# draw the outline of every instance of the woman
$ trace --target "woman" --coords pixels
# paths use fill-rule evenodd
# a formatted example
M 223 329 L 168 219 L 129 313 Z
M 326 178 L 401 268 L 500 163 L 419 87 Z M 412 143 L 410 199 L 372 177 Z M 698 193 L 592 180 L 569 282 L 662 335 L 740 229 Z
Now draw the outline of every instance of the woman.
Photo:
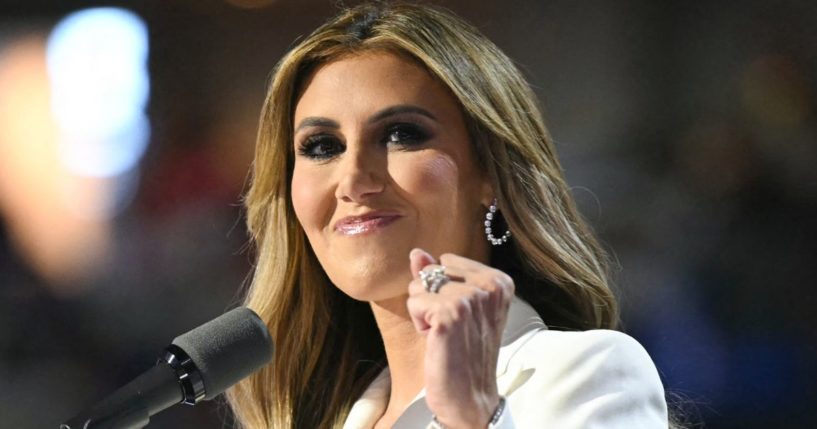
M 528 427 L 667 427 L 667 416 L 662 387 L 653 364 L 639 344 L 622 333 L 595 329 L 616 327 L 617 303 L 608 285 L 603 253 L 575 208 L 531 89 L 511 61 L 478 31 L 447 12 L 425 6 L 375 4 L 348 9 L 300 42 L 277 66 L 262 113 L 252 183 L 247 199 L 249 227 L 258 249 L 258 263 L 246 303 L 266 321 L 276 342 L 275 362 L 230 391 L 230 402 L 239 421 L 247 428 Z

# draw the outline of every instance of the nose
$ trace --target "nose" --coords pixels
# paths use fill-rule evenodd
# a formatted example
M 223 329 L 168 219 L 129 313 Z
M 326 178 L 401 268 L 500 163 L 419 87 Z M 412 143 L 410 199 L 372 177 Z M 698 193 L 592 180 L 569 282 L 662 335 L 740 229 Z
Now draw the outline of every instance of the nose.
M 346 202 L 362 203 L 369 198 L 382 192 L 385 187 L 385 158 L 371 150 L 359 147 L 352 149 L 350 144 L 350 150 L 347 150 L 341 160 L 337 171 L 338 175 L 337 184 L 335 195 L 337 199 Z

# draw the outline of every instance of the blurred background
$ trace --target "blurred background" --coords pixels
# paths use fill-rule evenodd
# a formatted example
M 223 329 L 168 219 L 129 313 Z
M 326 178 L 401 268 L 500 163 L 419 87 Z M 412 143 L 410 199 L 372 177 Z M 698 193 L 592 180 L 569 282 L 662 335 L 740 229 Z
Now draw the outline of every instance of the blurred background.
M 622 299 L 624 329 L 643 343 L 655 360 L 665 383 L 690 418 L 710 428 L 817 428 L 817 318 L 814 279 L 817 261 L 817 3 L 810 1 L 679 2 L 558 0 L 505 2 L 439 1 L 479 27 L 520 65 L 539 95 L 575 196 L 614 258 L 616 284 Z M 51 428 L 146 369 L 174 336 L 214 317 L 237 303 L 252 266 L 240 201 L 251 161 L 256 123 L 270 70 L 295 39 L 311 30 L 338 10 L 330 0 L 147 0 L 138 2 L 5 0 L 0 5 L 0 428 Z M 196 408 L 177 407 L 152 419 L 152 428 L 230 428 L 225 404 L 210 403 Z

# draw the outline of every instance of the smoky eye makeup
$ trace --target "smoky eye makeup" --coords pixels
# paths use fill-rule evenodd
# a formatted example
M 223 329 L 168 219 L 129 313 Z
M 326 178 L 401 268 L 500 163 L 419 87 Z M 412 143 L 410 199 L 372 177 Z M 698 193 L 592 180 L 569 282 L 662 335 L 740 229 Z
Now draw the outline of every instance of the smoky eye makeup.
M 328 133 L 317 133 L 308 136 L 301 140 L 297 149 L 298 155 L 310 159 L 318 161 L 328 160 L 345 151 L 345 146 L 336 135 Z
M 429 113 L 420 118 L 410 112 L 406 115 L 399 112 L 372 120 L 364 130 L 361 141 L 382 147 L 389 151 L 409 151 L 421 149 L 430 140 L 434 137 L 433 127 L 423 122 L 428 122 L 426 116 L 435 120 Z M 315 161 L 329 161 L 342 154 L 347 150 L 346 141 L 337 134 L 336 130 L 340 128 L 340 124 L 333 120 L 318 117 L 305 119 L 298 127 L 305 135 L 295 139 L 296 155 Z M 386 113 L 390 113 L 392 109 L 387 109 Z
M 384 127 L 383 134 L 381 141 L 383 144 L 405 150 L 416 148 L 427 142 L 432 136 L 431 132 L 421 125 L 413 122 L 394 122 Z

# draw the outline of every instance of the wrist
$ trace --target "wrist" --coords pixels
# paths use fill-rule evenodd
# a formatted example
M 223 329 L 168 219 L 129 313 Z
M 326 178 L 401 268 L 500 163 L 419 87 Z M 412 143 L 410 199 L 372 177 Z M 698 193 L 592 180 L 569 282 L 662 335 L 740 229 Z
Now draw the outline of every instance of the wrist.
M 506 404 L 506 399 L 502 396 L 500 396 L 499 403 L 493 413 L 489 422 L 489 429 L 495 425 L 500 421 L 502 417 L 505 412 Z
M 460 416 L 449 416 L 442 421 L 435 415 L 432 416 L 432 428 L 436 429 L 485 428 L 490 428 L 500 420 L 504 412 L 506 405 L 506 399 L 499 395 L 497 400 L 490 403 L 496 404 L 491 407 L 477 407 L 478 412 L 467 412 Z

